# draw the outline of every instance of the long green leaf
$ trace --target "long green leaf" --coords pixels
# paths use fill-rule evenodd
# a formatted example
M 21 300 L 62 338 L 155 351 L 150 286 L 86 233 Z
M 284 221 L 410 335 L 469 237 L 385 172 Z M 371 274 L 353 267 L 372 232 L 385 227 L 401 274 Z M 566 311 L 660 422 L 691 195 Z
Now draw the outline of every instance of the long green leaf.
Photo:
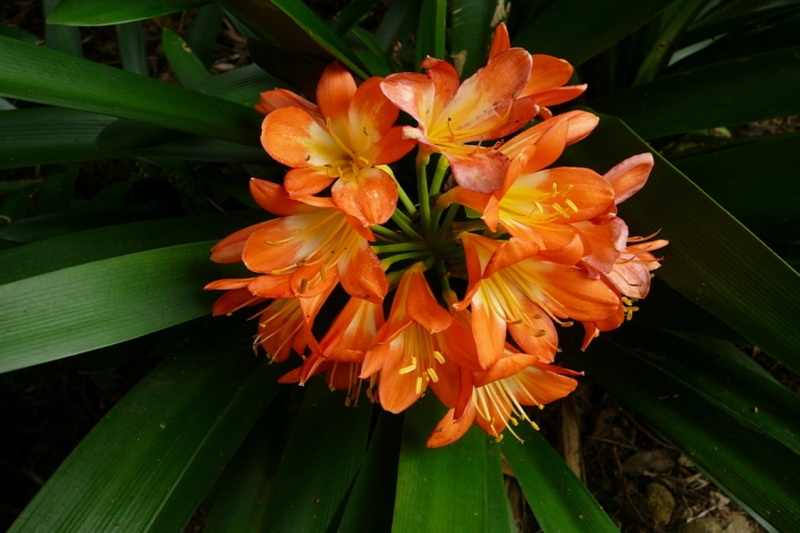
M 312 533 L 328 531 L 332 520 L 356 474 L 365 454 L 372 410 L 372 404 L 363 401 L 356 407 L 344 407 L 344 393 L 329 390 L 321 378 L 310 381 L 300 410 L 288 438 L 275 482 L 276 489 L 266 507 L 267 532 L 282 533 L 287 531 Z
M 778 215 L 784 222 L 787 232 L 792 232 L 796 237 L 800 219 L 800 183 L 797 179 L 796 169 L 800 167 L 800 133 L 756 138 L 754 142 L 717 150 L 705 154 L 674 161 L 675 166 L 688 176 L 724 207 L 737 217 L 755 220 L 768 215 Z M 742 192 L 757 189 L 758 194 L 744 194 Z
M 294 390 L 284 387 L 262 416 L 230 461 L 221 475 L 214 490 L 212 506 L 204 529 L 204 533 L 237 533 L 245 531 L 263 531 L 267 526 L 266 503 L 275 489 L 275 478 L 285 442 L 287 429 L 295 413 L 291 401 Z
M 524 439 L 524 444 L 512 438 L 502 440 L 502 449 L 521 486 L 538 522 L 544 533 L 571 532 L 575 531 L 614 532 L 619 531 L 609 517 L 600 507 L 598 503 L 557 453 L 544 439 L 540 434 L 524 425 L 515 429 Z
M 33 108 L 0 112 L 0 168 L 11 168 L 39 164 L 73 161 L 103 157 L 103 152 L 95 147 L 95 138 L 104 127 L 114 121 L 112 117 L 81 111 L 58 108 Z
M 593 101 L 591 105 L 600 111 L 620 117 L 643 138 L 653 138 L 707 128 L 719 127 L 800 114 L 800 99 L 792 88 L 800 87 L 800 47 L 793 47 L 672 74 L 639 86 L 617 92 Z
M 295 0 L 217 0 L 218 4 L 233 14 L 263 41 L 274 43 L 288 55 L 307 56 L 314 58 L 325 58 L 329 55 L 339 60 L 357 75 L 363 78 L 369 77 L 366 69 L 355 54 L 347 47 L 338 35 L 301 1 Z
M 638 331 L 634 329 L 614 342 L 644 356 L 651 363 L 690 386 L 720 408 L 735 417 L 739 423 L 760 431 L 800 454 L 800 432 L 796 422 L 800 417 L 800 397 L 779 384 L 761 369 L 755 371 L 740 360 L 747 359 L 742 352 L 730 344 L 718 343 L 702 345 L 693 343 L 691 337 L 685 338 L 651 330 Z
M 451 19 L 452 35 L 450 49 L 455 64 L 464 79 L 469 76 L 486 63 L 488 51 L 493 29 L 492 24 L 497 25 L 501 20 L 495 20 L 493 16 L 496 5 L 482 0 L 453 0 L 451 10 Z
M 660 230 L 659 236 L 670 240 L 670 245 L 663 250 L 664 262 L 657 275 L 688 298 L 720 318 L 749 341 L 796 370 L 800 370 L 800 330 L 796 326 L 800 321 L 800 276 L 753 235 L 658 154 L 654 154 L 656 165 L 645 187 L 621 206 L 622 217 L 631 225 L 633 235 L 647 235 Z M 585 140 L 571 147 L 569 151 L 569 161 L 603 171 L 629 156 L 650 150 L 648 146 L 620 121 L 609 117 L 603 117 L 597 130 Z
M 144 28 L 142 22 L 132 22 L 123 24 L 116 26 L 119 50 L 123 68 L 127 71 L 144 76 L 148 76 L 148 71 L 144 38 Z
M 426 440 L 444 412 L 431 395 L 407 410 L 398 468 L 397 492 L 392 533 L 436 533 L 444 531 L 475 532 L 484 533 L 488 528 L 487 515 L 488 466 L 487 439 L 485 433 L 474 427 L 457 442 L 441 449 L 429 449 L 425 447 Z
M 77 28 L 47 22 L 45 25 L 45 43 L 49 48 L 73 55 L 78 57 L 82 57 L 81 35 L 79 29 Z M 53 10 L 63 0 L 43 0 L 43 6 L 44 16 L 46 20 Z
M 417 41 L 415 49 L 416 65 L 418 65 L 428 56 L 443 59 L 445 58 L 445 41 L 447 26 L 447 2 L 443 0 L 422 0 L 422 7 L 418 18 Z
M 524 26 L 514 40 L 515 46 L 520 46 L 534 53 L 545 53 L 566 59 L 574 65 L 578 65 L 608 48 L 643 25 L 675 0 L 608 0 L 601 2 L 586 2 L 582 0 L 560 0 L 551 3 L 534 19 Z
M 187 43 L 176 33 L 166 28 L 162 31 L 162 42 L 165 55 L 171 67 L 181 83 L 186 87 L 194 89 L 199 89 L 210 80 L 211 76 L 206 67 L 189 47 Z
M 180 531 L 224 466 L 276 392 L 278 368 L 252 357 L 248 335 L 241 329 L 214 327 L 197 336 L 177 353 L 164 361 L 118 403 L 81 443 L 37 495 L 9 531 L 18 532 L 56 531 L 81 533 L 91 531 L 149 532 Z
M 350 533 L 384 533 L 391 531 L 397 476 L 397 467 L 403 423 L 402 418 L 382 410 L 378 417 L 363 464 L 355 481 L 337 530 Z
M 0 286 L 0 300 L 4 304 L 0 310 L 0 372 L 7 371 L 65 357 L 127 340 L 208 314 L 215 295 L 204 293 L 202 287 L 211 280 L 230 276 L 231 271 L 209 262 L 209 248 L 215 241 L 205 241 L 151 250 L 80 265 L 39 275 Z
M 227 101 L 57 52 L 34 46 L 0 36 L 0 94 L 29 101 L 66 107 L 132 119 L 249 145 L 257 145 L 260 117 L 256 111 Z
M 128 22 L 160 16 L 211 3 L 211 0 L 132 0 L 116 3 L 109 3 L 102 0 L 63 0 L 49 17 L 48 22 L 54 24 L 81 26 L 101 26 Z
M 170 219 L 162 219 L 101 228 L 66 235 L 17 247 L 0 253 L 0 285 L 46 273 L 79 265 L 148 250 L 222 237 L 241 228 L 265 219 L 265 212 L 253 210 L 219 215 L 199 215 Z
M 796 531 L 800 526 L 800 485 L 796 484 L 795 473 L 800 471 L 800 456 L 765 434 L 749 427 L 727 409 L 709 401 L 705 394 L 684 382 L 679 374 L 667 373 L 646 359 L 617 344 L 602 338 L 576 361 L 568 363 L 574 368 L 581 368 L 625 406 L 641 415 L 676 445 L 694 462 L 729 496 L 739 503 L 770 531 Z M 653 351 L 657 347 L 647 346 L 646 351 Z

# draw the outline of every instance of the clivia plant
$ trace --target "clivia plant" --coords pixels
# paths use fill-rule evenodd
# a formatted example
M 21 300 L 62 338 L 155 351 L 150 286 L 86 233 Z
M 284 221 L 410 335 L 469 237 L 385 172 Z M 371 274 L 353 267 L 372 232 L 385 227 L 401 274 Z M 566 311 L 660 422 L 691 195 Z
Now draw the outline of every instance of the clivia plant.
M 800 367 L 800 281 L 795 270 L 799 191 L 790 169 L 796 168 L 798 132 L 751 136 L 742 124 L 800 115 L 796 2 L 653 1 L 488 3 L 468 1 L 352 2 L 331 19 L 315 14 L 316 4 L 273 0 L 129 2 L 113 7 L 95 0 L 46 1 L 46 40 L 9 27 L 0 34 L 0 168 L 20 169 L 3 182 L 0 264 L 0 368 L 7 372 L 97 350 L 126 357 L 144 345 L 154 367 L 98 423 L 20 514 L 10 531 L 180 531 L 202 507 L 205 531 L 515 531 L 502 476 L 516 477 L 542 531 L 614 531 L 620 528 L 552 448 L 536 420 L 588 379 L 664 435 L 767 530 L 792 531 L 800 522 L 800 493 L 788 472 L 799 471 L 798 398 L 738 348 L 754 345 L 795 373 Z M 147 177 L 112 179 L 88 200 L 78 190 L 81 162 L 98 160 L 151 170 L 168 193 L 147 204 L 130 191 Z M 179 83 L 150 79 L 144 60 L 143 21 L 188 9 L 192 20 L 183 35 L 164 29 L 161 47 Z M 122 69 L 83 58 L 75 26 L 116 25 Z M 251 63 L 212 75 L 210 69 L 221 23 L 247 40 Z M 35 181 L 18 176 L 33 167 L 42 170 Z

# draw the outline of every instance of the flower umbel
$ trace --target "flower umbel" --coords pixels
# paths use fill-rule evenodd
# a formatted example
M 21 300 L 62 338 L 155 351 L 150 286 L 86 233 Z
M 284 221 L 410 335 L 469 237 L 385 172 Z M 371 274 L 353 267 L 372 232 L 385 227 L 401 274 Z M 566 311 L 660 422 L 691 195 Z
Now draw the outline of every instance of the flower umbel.
M 574 72 L 566 61 L 511 47 L 504 25 L 496 33 L 486 66 L 462 82 L 453 65 L 430 56 L 421 63 L 426 73 L 399 73 L 358 83 L 338 62 L 326 67 L 317 86 L 316 103 L 283 88 L 264 92 L 257 108 L 264 116 L 261 141 L 266 152 L 288 168 L 282 184 L 252 178 L 249 187 L 254 200 L 275 217 L 235 232 L 212 248 L 212 261 L 243 264 L 251 275 L 208 283 L 206 289 L 226 291 L 215 303 L 213 315 L 228 315 L 243 308 L 261 306 L 252 316 L 258 325 L 253 348 L 264 350 L 271 362 L 298 361 L 279 381 L 303 384 L 321 373 L 330 388 L 347 390 L 346 404 L 356 403 L 366 385 L 367 396 L 392 413 L 403 412 L 430 389 L 449 410 L 427 441 L 432 448 L 453 443 L 475 423 L 495 439 L 523 420 L 536 426 L 527 407 L 541 407 L 574 391 L 579 373 L 556 366 L 560 329 L 582 322 L 585 349 L 598 334 L 618 327 L 638 309 L 636 301 L 647 296 L 651 274 L 660 264 L 654 253 L 668 242 L 631 236 L 616 207 L 644 186 L 655 161 L 649 153 L 631 156 L 604 174 L 588 168 L 553 166 L 567 147 L 589 136 L 599 118 L 582 110 L 555 114 L 548 108 L 580 96 L 586 85 L 565 85 Z M 415 173 L 410 179 L 404 165 L 394 165 L 416 146 Z M 401 110 L 417 123 L 413 126 L 396 125 Z

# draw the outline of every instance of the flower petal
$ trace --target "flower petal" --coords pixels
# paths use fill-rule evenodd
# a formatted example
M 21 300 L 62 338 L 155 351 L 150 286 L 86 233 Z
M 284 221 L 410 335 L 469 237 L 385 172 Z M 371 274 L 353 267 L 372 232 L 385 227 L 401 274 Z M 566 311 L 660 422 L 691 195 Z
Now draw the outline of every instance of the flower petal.
M 319 107 L 323 118 L 332 118 L 335 122 L 341 119 L 346 119 L 350 103 L 357 89 L 353 75 L 338 62 L 334 62 L 324 70 L 319 81 L 316 94 Z
M 640 190 L 645 184 L 654 165 L 654 160 L 651 153 L 647 152 L 626 159 L 618 164 L 607 172 L 604 177 L 613 186 L 615 193 L 615 202 L 619 204 Z
M 459 185 L 468 190 L 486 193 L 495 191 L 502 186 L 509 163 L 508 157 L 496 150 L 480 150 L 476 147 L 474 153 L 466 155 L 444 152 L 451 166 L 454 179 Z
M 302 109 L 294 107 L 288 107 L 275 110 L 264 119 L 262 126 L 261 143 L 270 156 L 281 163 L 294 168 L 299 168 L 309 166 L 322 166 L 345 158 L 346 154 L 324 127 L 313 117 L 307 112 Z
M 337 179 L 332 188 L 332 194 L 335 204 L 347 214 L 356 218 L 367 225 L 381 224 L 390 219 L 395 210 L 398 198 L 397 184 L 387 173 L 380 169 L 372 167 L 360 171 L 356 176 Z

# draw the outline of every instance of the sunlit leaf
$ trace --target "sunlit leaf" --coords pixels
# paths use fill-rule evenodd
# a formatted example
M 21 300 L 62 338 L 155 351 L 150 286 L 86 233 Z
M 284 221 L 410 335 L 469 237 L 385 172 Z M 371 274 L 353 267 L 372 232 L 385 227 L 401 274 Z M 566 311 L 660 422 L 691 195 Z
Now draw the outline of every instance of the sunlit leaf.
M 502 449 L 544 533 L 577 531 L 614 532 L 619 531 L 611 520 L 581 482 L 568 467 L 563 460 L 538 432 L 524 425 L 513 429 L 525 440 L 524 444 L 508 436 L 502 443 Z

